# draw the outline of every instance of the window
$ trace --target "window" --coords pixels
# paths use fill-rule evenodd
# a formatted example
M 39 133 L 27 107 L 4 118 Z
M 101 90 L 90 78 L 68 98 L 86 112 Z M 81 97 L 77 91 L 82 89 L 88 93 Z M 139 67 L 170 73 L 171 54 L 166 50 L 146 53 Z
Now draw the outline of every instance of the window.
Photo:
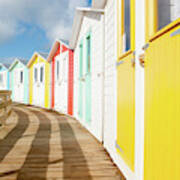
M 91 67 L 90 68 L 91 64 L 90 66 L 91 60 L 91 38 L 89 35 L 87 38 L 87 72 L 90 72 L 90 69 Z
M 130 50 L 131 47 L 130 42 L 130 37 L 131 39 L 130 35 L 131 21 L 130 13 L 131 15 L 130 8 L 130 0 L 124 0 L 124 17 L 123 15 L 124 19 L 124 27 L 123 42 L 123 52 L 125 52 L 129 50 Z
M 36 67 L 34 70 L 34 81 L 37 82 L 38 81 L 37 77 L 38 79 L 38 71 Z
M 59 76 L 60 64 L 58 60 L 56 63 L 56 74 L 57 80 L 59 80 Z
M 44 70 L 44 68 L 42 67 L 40 67 L 40 82 L 43 82 Z
M 20 71 L 20 83 L 23 83 L 23 71 Z
M 158 28 L 157 28 L 158 30 L 162 29 L 162 28 L 170 23 L 180 17 L 180 4 L 179 0 L 157 0 L 158 17 Z

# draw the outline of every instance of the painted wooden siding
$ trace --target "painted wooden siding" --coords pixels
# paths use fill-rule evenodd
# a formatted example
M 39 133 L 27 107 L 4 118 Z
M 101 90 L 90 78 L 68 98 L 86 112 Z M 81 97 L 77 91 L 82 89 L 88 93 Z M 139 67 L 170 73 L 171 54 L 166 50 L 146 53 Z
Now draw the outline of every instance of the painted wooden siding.
M 26 104 L 30 103 L 28 102 L 29 100 L 29 76 L 28 69 L 27 66 L 24 70 L 24 103 Z
M 75 49 L 74 62 L 75 77 L 74 78 L 74 112 L 75 116 L 79 119 L 78 104 L 78 99 L 79 91 L 78 93 L 79 85 L 79 52 L 79 46 L 82 40 L 84 45 L 83 52 L 83 59 L 84 63 L 83 67 L 84 71 L 83 77 L 85 75 L 85 71 L 86 51 L 86 37 L 89 32 L 91 32 L 92 36 L 92 65 L 92 71 L 91 75 L 92 81 L 91 80 L 92 86 L 92 99 L 91 97 L 92 104 L 91 109 L 92 107 L 92 116 L 91 123 L 88 125 L 85 121 L 85 98 L 83 98 L 83 103 L 82 103 L 84 111 L 82 120 L 80 120 L 85 127 L 90 131 L 91 131 L 93 135 L 101 141 L 102 141 L 102 81 L 99 79 L 102 79 L 103 75 L 103 67 L 102 69 L 103 63 L 103 18 L 100 14 L 92 13 L 88 13 L 88 14 L 84 16 L 82 24 L 80 33 L 78 39 L 77 45 Z M 84 81 L 83 83 L 83 90 L 82 97 L 85 97 L 85 90 Z
M 49 108 L 50 106 L 50 64 L 46 62 L 45 63 L 45 98 L 44 96 L 45 100 L 45 108 Z
M 1 82 L 0 87 L 1 90 L 8 90 L 9 88 L 9 74 L 8 70 L 4 69 L 6 70 L 0 71 L 0 73 L 3 77 L 3 82 Z
M 180 124 L 180 113 L 179 109 L 180 95 L 179 96 L 180 88 L 180 60 L 180 53 L 179 49 L 180 45 L 180 34 L 175 35 L 175 32 L 180 29 L 180 20 L 178 25 L 173 28 L 171 24 L 168 31 L 150 42 L 150 47 L 146 50 L 145 67 L 145 163 L 144 180 L 160 179 L 167 180 L 173 179 L 174 180 L 179 180 L 180 178 L 179 164 L 180 154 L 180 130 L 179 132 Z
M 69 50 L 69 65 L 68 80 L 68 114 L 73 115 L 73 86 L 74 80 L 73 82 L 74 76 L 74 52 L 71 50 Z
M 33 71 L 33 67 L 32 65 L 29 69 L 29 104 L 32 105 L 33 105 L 33 78 L 34 74 Z
M 104 94 L 105 102 L 104 107 L 105 105 L 104 116 L 104 144 L 106 148 L 113 158 L 115 158 L 116 152 L 115 154 L 116 128 L 116 90 L 115 92 L 116 86 L 116 42 L 115 31 L 116 33 L 115 26 L 115 18 L 116 14 L 115 7 L 115 1 L 108 0 L 105 10 L 105 71 L 104 90 L 105 90 Z

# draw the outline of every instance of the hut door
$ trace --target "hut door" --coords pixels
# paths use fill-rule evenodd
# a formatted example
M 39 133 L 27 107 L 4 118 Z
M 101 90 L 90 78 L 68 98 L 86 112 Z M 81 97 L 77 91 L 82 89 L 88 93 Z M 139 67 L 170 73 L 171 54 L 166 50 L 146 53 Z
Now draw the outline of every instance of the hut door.
M 81 43 L 79 49 L 80 54 L 78 55 L 80 55 L 79 62 L 79 90 L 78 97 L 79 95 L 78 100 L 78 114 L 81 120 L 83 117 L 83 43 Z
M 67 71 L 67 53 L 65 52 L 56 58 L 56 66 L 55 70 L 56 76 L 55 81 L 55 109 L 64 113 L 67 113 L 67 80 L 68 76 Z
M 14 84 L 13 88 L 14 100 L 15 102 L 19 102 L 20 98 L 20 92 L 21 94 L 19 87 L 20 78 L 19 74 L 19 70 L 17 69 L 15 69 L 14 72 L 13 76 Z
M 86 56 L 86 65 L 85 70 L 86 68 L 85 81 L 85 92 L 86 90 L 85 97 L 85 104 L 86 106 L 85 111 L 85 118 L 87 123 L 90 123 L 91 121 L 91 36 L 89 35 L 86 39 L 86 45 L 87 49 Z
M 34 67 L 34 84 L 33 88 L 34 86 L 33 95 L 34 93 L 33 98 L 34 104 L 38 106 L 44 107 L 45 97 L 45 85 L 44 87 L 45 81 L 44 68 L 44 64 L 42 63 L 40 64 L 36 64 Z
M 63 98 L 63 112 L 66 113 L 67 113 L 67 106 L 68 98 L 67 93 L 68 95 L 67 91 L 68 93 L 68 87 L 67 89 L 68 85 L 68 56 L 67 52 L 65 52 L 62 57 L 62 61 L 61 59 L 63 66 L 62 64 L 63 68 L 63 72 L 62 77 L 63 75 L 62 88 L 64 93 L 62 94 L 64 95 Z
M 180 87 L 180 53 L 179 49 L 180 45 L 180 25 L 178 25 L 173 28 L 169 29 L 169 31 L 158 37 L 151 42 L 148 49 L 146 50 L 145 67 L 145 135 L 145 180 L 159 179 L 167 180 L 171 179 L 176 180 L 180 179 L 179 163 L 180 155 Z
M 39 105 L 37 106 L 41 105 L 39 103 L 39 97 L 40 99 L 39 94 L 39 89 L 38 80 L 39 82 L 38 76 L 39 72 L 38 71 L 39 69 L 37 63 L 34 67 L 34 74 L 33 81 L 34 79 L 33 86 L 33 104 L 35 105 Z
M 42 63 L 40 64 L 39 65 L 39 69 L 38 67 L 39 71 L 39 83 L 38 83 L 39 85 L 38 90 L 39 94 L 38 98 L 39 97 L 40 106 L 43 107 L 45 106 L 45 68 L 43 63 Z

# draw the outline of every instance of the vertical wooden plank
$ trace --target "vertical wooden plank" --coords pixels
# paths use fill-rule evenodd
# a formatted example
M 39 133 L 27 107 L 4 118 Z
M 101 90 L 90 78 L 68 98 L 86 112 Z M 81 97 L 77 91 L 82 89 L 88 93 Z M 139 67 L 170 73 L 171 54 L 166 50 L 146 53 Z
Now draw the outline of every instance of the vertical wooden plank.
M 73 83 L 74 79 L 73 81 L 74 77 L 74 54 L 73 50 L 68 50 L 69 52 L 69 65 L 68 80 L 68 113 L 69 115 L 73 115 Z

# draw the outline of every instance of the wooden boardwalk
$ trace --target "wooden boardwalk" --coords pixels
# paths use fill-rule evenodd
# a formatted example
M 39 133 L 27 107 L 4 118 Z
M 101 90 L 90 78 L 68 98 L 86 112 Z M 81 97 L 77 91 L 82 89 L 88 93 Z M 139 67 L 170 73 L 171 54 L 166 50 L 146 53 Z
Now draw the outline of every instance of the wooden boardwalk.
M 102 180 L 124 180 L 121 175 L 117 167 L 112 162 L 102 145 L 95 140 L 77 121 L 66 116 L 57 114 L 58 113 L 43 110 L 38 108 L 21 105 L 14 105 L 12 114 L 7 123 L 6 127 L 0 129 L 0 180 L 46 180 L 44 179 L 53 180 L 58 180 L 62 179 L 73 180 L 95 180 L 93 179 Z

